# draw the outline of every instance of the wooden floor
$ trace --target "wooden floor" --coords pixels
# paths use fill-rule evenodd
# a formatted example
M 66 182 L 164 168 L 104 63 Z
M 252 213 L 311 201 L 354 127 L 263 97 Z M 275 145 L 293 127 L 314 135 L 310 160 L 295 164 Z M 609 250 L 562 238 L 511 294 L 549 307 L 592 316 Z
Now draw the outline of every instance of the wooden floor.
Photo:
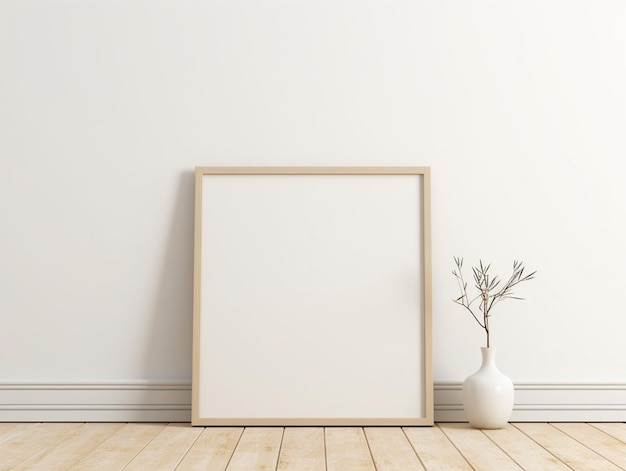
M 234 471 L 375 470 L 379 471 L 396 470 L 521 470 L 626 470 L 626 423 L 514 423 L 501 430 L 483 431 L 470 428 L 467 424 L 439 424 L 434 427 L 334 427 L 322 428 L 308 427 L 194 428 L 186 424 L 94 423 L 0 423 L 0 470 L 189 470 Z

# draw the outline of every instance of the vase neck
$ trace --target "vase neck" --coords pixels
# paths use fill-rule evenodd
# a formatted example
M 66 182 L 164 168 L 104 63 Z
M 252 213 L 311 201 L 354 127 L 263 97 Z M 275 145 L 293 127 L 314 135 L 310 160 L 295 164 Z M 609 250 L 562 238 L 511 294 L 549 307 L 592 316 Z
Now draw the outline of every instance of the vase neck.
M 495 360 L 496 348 L 494 347 L 481 347 L 482 359 L 482 367 L 486 367 L 491 365 L 495 366 Z

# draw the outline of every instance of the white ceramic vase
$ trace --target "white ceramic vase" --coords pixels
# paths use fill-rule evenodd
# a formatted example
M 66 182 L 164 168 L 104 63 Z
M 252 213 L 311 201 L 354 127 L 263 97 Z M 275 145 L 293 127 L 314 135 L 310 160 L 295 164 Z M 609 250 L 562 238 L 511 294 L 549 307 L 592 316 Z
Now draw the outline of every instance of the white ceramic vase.
M 464 409 L 470 424 L 474 427 L 482 429 L 495 429 L 504 427 L 510 419 L 514 402 L 514 389 L 512 381 L 498 370 L 495 363 L 495 347 L 481 347 L 482 357 L 482 363 L 480 369 L 475 373 L 466 378 L 463 384 L 463 391 Z

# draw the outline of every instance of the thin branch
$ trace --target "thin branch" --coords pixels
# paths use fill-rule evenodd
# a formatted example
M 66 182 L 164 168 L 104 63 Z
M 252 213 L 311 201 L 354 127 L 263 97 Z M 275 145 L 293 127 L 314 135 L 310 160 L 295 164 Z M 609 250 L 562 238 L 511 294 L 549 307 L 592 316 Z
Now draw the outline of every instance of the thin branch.
M 469 311 L 476 321 L 481 327 L 481 328 L 485 329 L 485 325 L 483 325 L 475 314 L 469 306 L 464 304 L 457 301 L 453 301 L 456 303 L 464 307 Z

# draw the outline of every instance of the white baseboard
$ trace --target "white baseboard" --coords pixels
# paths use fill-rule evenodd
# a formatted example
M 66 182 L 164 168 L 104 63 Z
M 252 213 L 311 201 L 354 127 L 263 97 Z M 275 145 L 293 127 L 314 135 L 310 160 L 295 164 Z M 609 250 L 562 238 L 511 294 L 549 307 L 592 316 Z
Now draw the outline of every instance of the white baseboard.
M 190 422 L 191 384 L 187 381 L 120 381 L 113 382 L 0 382 L 0 422 L 34 421 L 39 422 L 65 421 L 70 422 Z M 515 403 L 512 421 L 531 421 L 626 422 L 626 383 L 516 383 Z M 436 382 L 434 388 L 435 410 L 435 420 L 439 422 L 467 422 L 462 405 L 462 382 Z
M 72 422 L 190 422 L 191 412 L 191 386 L 189 381 L 117 381 L 113 382 L 0 382 L 0 422 L 32 421 L 51 422 L 55 421 Z
M 515 403 L 511 421 L 526 422 L 626 422 L 626 383 L 515 383 Z M 467 422 L 462 403 L 462 382 L 437 382 L 435 386 L 435 420 L 441 422 Z

